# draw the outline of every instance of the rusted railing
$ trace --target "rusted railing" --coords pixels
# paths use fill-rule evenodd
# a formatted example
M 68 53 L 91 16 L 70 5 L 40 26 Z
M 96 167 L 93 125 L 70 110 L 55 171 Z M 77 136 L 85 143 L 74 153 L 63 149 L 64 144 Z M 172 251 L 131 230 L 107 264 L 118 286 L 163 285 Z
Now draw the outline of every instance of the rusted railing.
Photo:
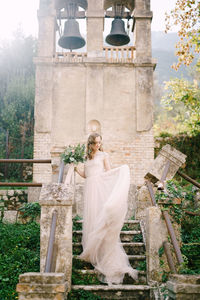
M 169 242 L 165 241 L 164 240 L 163 245 L 164 251 L 167 258 L 168 264 L 171 272 L 173 273 L 177 273 L 174 263 L 170 248 L 170 246 Z
M 179 245 L 178 244 L 174 230 L 168 213 L 167 211 L 162 211 L 163 216 L 165 220 L 165 222 L 167 226 L 168 231 L 170 235 L 171 239 L 175 252 L 177 259 L 179 264 L 183 263 L 184 261 L 182 257 L 182 256 Z
M 0 163 L 37 163 L 41 164 L 46 163 L 51 163 L 51 159 L 0 159 Z M 42 185 L 42 183 L 34 183 L 16 182 L 0 182 L 0 186 L 6 186 L 19 187 L 23 186 L 28 187 L 41 187 Z
M 127 46 L 125 47 L 105 47 L 103 48 L 105 55 L 106 60 L 110 62 L 121 62 L 125 63 L 132 62 L 134 58 L 134 55 L 135 47 L 131 46 Z
M 183 263 L 184 260 L 183 260 L 179 245 L 178 246 L 178 242 L 176 238 L 175 232 L 172 225 L 169 215 L 167 211 L 162 211 L 163 216 L 168 230 L 177 259 L 177 260 L 179 264 Z M 152 203 L 153 207 L 154 206 L 158 205 L 156 203 L 155 197 L 152 186 L 150 181 L 147 181 L 146 183 L 148 188 Z M 167 161 L 163 173 L 161 177 L 161 182 L 163 185 L 165 181 L 167 176 L 168 170 L 169 172 L 170 163 L 171 162 Z M 170 263 L 169 267 L 173 269 L 173 272 L 175 272 L 173 267 L 172 264 L 173 259 L 169 247 L 167 250 L 167 255 L 169 256 L 166 258 L 170 260 Z M 163 246 L 164 248 L 164 243 Z
M 148 188 L 148 192 L 149 191 L 152 204 L 152 206 L 157 206 L 157 203 L 156 202 L 154 193 L 151 182 L 150 181 L 146 181 L 146 184 Z
M 65 161 L 61 160 L 60 165 L 58 179 L 58 183 L 62 183 L 63 179 L 64 169 L 64 162 Z
M 177 172 L 180 176 L 186 180 L 199 188 L 200 188 L 200 183 L 190 177 L 184 173 L 178 170 Z
M 52 219 L 50 232 L 48 245 L 47 252 L 45 267 L 44 273 L 45 272 L 54 272 L 55 270 L 55 264 L 53 264 L 53 262 L 55 259 L 55 236 L 56 228 L 57 216 L 57 212 L 58 211 L 54 210 L 52 215 Z
M 52 219 L 50 233 L 48 245 L 46 260 L 45 267 L 45 272 L 53 272 L 55 271 L 56 253 L 57 251 L 55 243 L 56 224 L 57 220 L 57 216 L 58 214 L 56 210 L 54 210 L 52 215 Z M 58 183 L 62 183 L 63 179 L 64 169 L 64 162 L 65 161 L 61 160 L 59 170 Z

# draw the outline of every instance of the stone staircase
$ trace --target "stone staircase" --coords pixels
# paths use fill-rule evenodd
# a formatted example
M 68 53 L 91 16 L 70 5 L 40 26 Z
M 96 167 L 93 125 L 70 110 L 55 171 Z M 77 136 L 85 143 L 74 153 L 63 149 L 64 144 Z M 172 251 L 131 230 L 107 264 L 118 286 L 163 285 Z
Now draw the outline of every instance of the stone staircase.
M 67 299 L 125 299 L 150 300 L 150 288 L 147 284 L 146 273 L 146 258 L 145 247 L 139 221 L 137 220 L 126 220 L 123 227 L 120 235 L 123 246 L 129 258 L 132 267 L 139 270 L 139 282 L 136 284 L 132 278 L 127 274 L 125 275 L 123 284 L 109 286 L 100 282 L 98 279 L 93 267 L 91 264 L 80 260 L 76 257 L 82 252 L 81 240 L 82 234 L 82 220 L 74 220 L 73 221 L 73 258 L 72 285 L 72 289 Z

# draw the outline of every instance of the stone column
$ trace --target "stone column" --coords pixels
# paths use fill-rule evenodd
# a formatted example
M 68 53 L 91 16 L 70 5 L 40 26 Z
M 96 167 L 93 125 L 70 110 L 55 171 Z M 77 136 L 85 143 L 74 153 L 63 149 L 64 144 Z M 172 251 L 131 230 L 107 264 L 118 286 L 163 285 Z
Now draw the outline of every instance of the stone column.
M 35 109 L 34 113 L 35 117 L 34 149 L 34 158 L 43 158 L 45 159 L 50 158 L 51 138 L 52 105 L 53 71 L 51 61 L 55 52 L 55 44 L 56 22 L 56 11 L 54 5 L 55 0 L 40 0 L 40 4 L 38 12 L 39 31 L 37 56 L 34 61 L 36 65 L 36 75 L 35 98 Z M 39 165 L 41 164 L 33 164 L 33 180 L 36 182 L 46 183 L 51 181 L 51 166 L 47 164 Z
M 87 53 L 88 57 L 94 57 L 102 56 L 103 50 L 103 38 L 104 18 L 104 1 L 102 0 L 88 0 L 87 19 Z
M 149 0 L 135 0 L 135 8 L 133 13 L 134 23 L 134 45 L 136 48 L 135 54 L 136 78 L 137 78 L 136 85 L 136 114 L 137 118 L 136 123 L 138 132 L 150 130 L 153 124 L 153 69 L 155 68 L 155 64 L 152 60 L 151 39 L 151 27 L 152 13 L 150 10 L 150 5 Z
M 163 219 L 162 220 L 162 215 L 161 211 L 159 207 L 150 207 L 146 209 L 146 242 L 147 264 L 147 274 L 148 282 L 153 281 L 161 281 L 161 276 L 162 270 L 160 266 L 159 251 L 160 247 L 162 247 L 164 241 L 167 240 L 167 236 L 168 234 L 166 226 Z
M 133 13 L 134 23 L 134 44 L 136 48 L 136 59 L 137 61 L 146 62 L 151 62 L 152 51 L 151 50 L 151 22 L 153 14 L 150 10 L 150 7 L 149 0 L 136 0 L 135 3 L 135 8 Z
M 67 283 L 64 274 L 60 273 L 24 273 L 26 274 L 21 274 L 19 277 L 19 282 L 16 289 L 19 294 L 19 300 L 62 300 L 66 299 Z
M 56 259 L 55 260 L 55 272 L 60 273 L 64 273 L 66 279 L 68 283 L 68 288 L 71 289 L 71 281 L 72 259 L 72 200 L 74 196 L 74 190 L 72 186 L 65 186 L 62 184 L 52 183 L 54 184 L 44 184 L 42 188 L 40 196 L 41 212 L 41 217 L 40 246 L 40 271 L 44 273 L 49 237 L 53 210 L 57 210 L 57 220 L 55 238 Z
M 50 0 L 48 1 L 44 0 L 40 0 L 40 6 L 38 12 L 39 29 L 38 44 L 38 56 L 47 57 L 52 57 L 54 53 L 55 49 L 55 29 L 56 21 L 55 23 L 56 17 L 56 11 L 54 7 L 54 0 Z

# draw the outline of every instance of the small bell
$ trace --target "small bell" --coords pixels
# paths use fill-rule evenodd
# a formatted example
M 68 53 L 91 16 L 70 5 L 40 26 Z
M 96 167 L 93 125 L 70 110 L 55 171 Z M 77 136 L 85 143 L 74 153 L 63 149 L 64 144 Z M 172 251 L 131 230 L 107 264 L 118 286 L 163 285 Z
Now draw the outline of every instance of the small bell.
M 130 39 L 125 30 L 124 20 L 123 22 L 123 20 L 119 18 L 115 18 L 112 22 L 111 32 L 110 33 L 106 38 L 106 42 L 111 45 L 118 46 L 120 46 L 128 44 L 130 41 Z
M 76 49 L 81 48 L 85 45 L 85 41 L 83 37 L 81 35 L 79 30 L 79 26 L 78 22 L 74 19 L 70 19 L 65 22 L 65 23 L 63 36 L 61 36 L 58 42 L 59 46 L 60 46 L 63 48 L 73 50 L 71 49 Z

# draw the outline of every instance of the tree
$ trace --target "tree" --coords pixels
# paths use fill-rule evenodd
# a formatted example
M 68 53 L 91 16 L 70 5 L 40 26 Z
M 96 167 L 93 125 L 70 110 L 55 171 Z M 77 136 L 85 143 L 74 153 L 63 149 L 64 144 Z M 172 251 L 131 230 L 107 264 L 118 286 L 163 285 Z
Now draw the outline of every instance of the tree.
M 183 125 L 184 124 L 186 131 L 194 135 L 199 133 L 200 129 L 200 90 L 198 84 L 196 80 L 193 81 L 193 83 L 183 79 L 179 79 L 175 78 L 170 81 L 166 82 L 165 86 L 165 90 L 168 92 L 162 97 L 162 101 L 164 105 L 168 110 L 173 111 L 175 121 L 177 121 Z
M 200 2 L 197 0 L 176 0 L 175 9 L 171 10 L 169 14 L 166 14 L 166 32 L 173 28 L 171 27 L 178 26 L 178 34 L 180 38 L 179 42 L 176 45 L 176 50 L 177 48 L 176 54 L 178 57 L 178 63 L 173 65 L 172 67 L 177 70 L 181 65 L 181 64 L 185 64 L 187 66 L 191 64 L 194 58 L 194 53 L 200 53 L 200 28 L 199 24 L 200 12 Z
M 31 37 L 24 37 L 22 33 L 18 31 L 15 35 L 12 41 L 0 45 L 0 157 L 4 158 L 9 156 L 15 158 L 28 158 L 32 157 L 33 149 L 33 134 L 34 112 L 34 82 L 35 72 L 33 62 L 33 58 L 35 51 L 36 41 Z M 9 165 L 10 176 L 19 178 L 20 170 L 20 166 Z M 2 169 L 1 167 L 1 173 L 4 173 Z

